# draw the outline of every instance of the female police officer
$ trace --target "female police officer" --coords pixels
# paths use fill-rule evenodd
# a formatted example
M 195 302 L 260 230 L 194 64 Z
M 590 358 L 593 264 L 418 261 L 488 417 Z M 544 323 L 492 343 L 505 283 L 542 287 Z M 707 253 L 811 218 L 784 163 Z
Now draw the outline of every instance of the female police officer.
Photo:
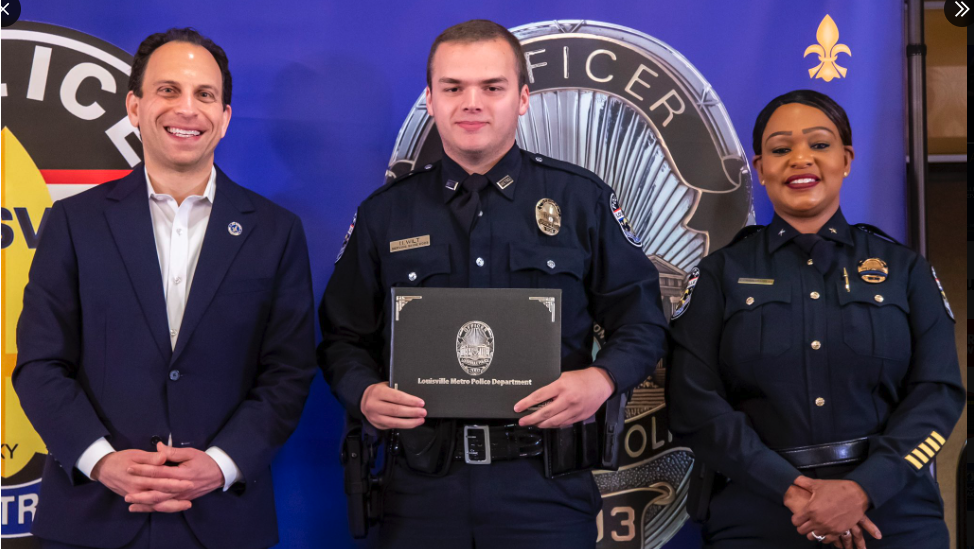
M 818 541 L 848 547 L 949 547 L 940 494 L 928 468 L 961 414 L 963 397 L 953 332 L 953 316 L 935 273 L 925 259 L 868 225 L 849 225 L 838 207 L 840 190 L 854 157 L 850 127 L 845 111 L 824 94 L 801 89 L 775 98 L 758 116 L 754 131 L 754 166 L 776 212 L 769 226 L 745 228 L 731 245 L 705 258 L 693 272 L 673 323 L 674 348 L 670 384 L 671 429 L 691 447 L 702 464 L 716 472 L 702 534 L 708 547 L 810 547 Z

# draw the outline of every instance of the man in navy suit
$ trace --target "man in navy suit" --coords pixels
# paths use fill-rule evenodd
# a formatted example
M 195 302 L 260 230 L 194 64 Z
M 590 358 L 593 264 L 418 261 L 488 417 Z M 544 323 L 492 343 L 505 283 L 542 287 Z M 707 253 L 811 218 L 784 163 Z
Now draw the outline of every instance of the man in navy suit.
M 145 161 L 127 177 L 54 203 L 32 265 L 17 334 L 19 355 L 12 381 L 27 415 L 49 448 L 33 532 L 45 547 L 207 547 L 260 548 L 278 543 L 270 465 L 273 457 L 297 425 L 315 369 L 311 279 L 306 240 L 298 217 L 235 183 L 214 165 L 214 152 L 231 119 L 231 78 L 224 50 L 192 29 L 176 29 L 147 37 L 135 55 L 126 102 L 130 121 L 141 130 Z

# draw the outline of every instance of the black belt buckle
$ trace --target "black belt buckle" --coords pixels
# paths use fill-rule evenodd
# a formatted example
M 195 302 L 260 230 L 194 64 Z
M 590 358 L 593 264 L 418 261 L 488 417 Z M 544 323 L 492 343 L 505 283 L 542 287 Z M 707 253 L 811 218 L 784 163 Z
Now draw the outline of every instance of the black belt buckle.
M 489 426 L 485 425 L 465 425 L 463 433 L 464 443 L 464 454 L 465 464 L 486 465 L 491 463 L 491 450 L 489 430 Z

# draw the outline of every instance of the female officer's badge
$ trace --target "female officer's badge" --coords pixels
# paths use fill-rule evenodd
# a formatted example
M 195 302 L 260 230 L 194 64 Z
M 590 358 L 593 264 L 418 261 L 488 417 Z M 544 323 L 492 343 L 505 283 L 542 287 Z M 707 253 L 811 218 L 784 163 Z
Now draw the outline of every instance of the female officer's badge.
M 946 311 L 950 318 L 955 322 L 955 318 L 947 297 L 940 280 L 939 279 L 933 266 L 931 269 L 933 277 L 936 283 L 941 295 L 944 305 Z
M 863 280 L 869 283 L 877 284 L 885 281 L 888 275 L 888 267 L 885 261 L 878 258 L 870 258 L 860 262 L 858 266 L 858 272 Z
M 536 205 L 535 211 L 537 224 L 540 230 L 546 235 L 553 236 L 558 233 L 561 225 L 561 210 L 557 203 L 551 199 L 547 198 L 542 198 Z
M 341 258 L 348 244 L 355 227 L 356 221 L 358 214 L 358 210 L 354 215 L 353 219 L 348 229 L 341 247 L 339 252 L 335 261 L 337 263 Z
M 680 317 L 686 312 L 690 305 L 693 292 L 698 280 L 700 276 L 700 271 L 698 267 L 694 267 L 690 274 L 686 288 L 679 304 L 673 313 L 671 319 L 673 321 Z
M 621 207 L 615 193 L 611 193 L 610 200 L 610 208 L 624 235 L 631 244 L 637 247 L 642 247 L 641 239 L 632 228 Z

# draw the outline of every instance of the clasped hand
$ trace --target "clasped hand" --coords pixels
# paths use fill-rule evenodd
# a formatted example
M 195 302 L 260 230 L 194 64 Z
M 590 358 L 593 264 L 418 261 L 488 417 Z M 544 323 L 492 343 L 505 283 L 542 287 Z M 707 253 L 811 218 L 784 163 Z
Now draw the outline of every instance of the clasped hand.
M 92 470 L 92 478 L 124 498 L 131 512 L 182 512 L 192 507 L 191 501 L 222 486 L 224 482 L 223 474 L 216 462 L 203 451 L 190 448 L 173 448 L 160 442 L 155 453 L 138 450 L 127 450 L 114 452 L 103 457 Z M 177 464 L 166 466 L 167 462 Z
M 792 522 L 799 533 L 812 541 L 817 539 L 813 535 L 824 536 L 822 543 L 845 549 L 866 549 L 865 532 L 876 539 L 881 539 L 882 534 L 875 524 L 864 514 L 869 505 L 867 496 L 857 483 L 846 480 L 819 480 L 800 475 L 784 496 L 784 505 L 793 512 Z

